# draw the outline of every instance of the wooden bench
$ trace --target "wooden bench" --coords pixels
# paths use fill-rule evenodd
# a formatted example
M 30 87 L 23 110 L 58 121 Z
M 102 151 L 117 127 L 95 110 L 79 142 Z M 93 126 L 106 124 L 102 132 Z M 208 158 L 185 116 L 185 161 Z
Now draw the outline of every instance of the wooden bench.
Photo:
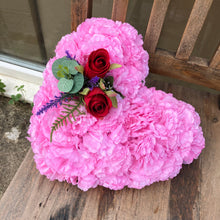
M 154 0 L 144 39 L 144 47 L 150 55 L 149 66 L 152 73 L 173 77 L 192 83 L 201 85 L 218 90 L 220 90 L 220 44 L 216 49 L 211 60 L 208 60 L 201 57 L 191 57 L 191 55 L 197 39 L 202 28 L 210 8 L 214 0 L 195 0 L 193 7 L 184 31 L 178 48 L 176 54 L 171 52 L 158 49 L 157 45 L 168 8 L 170 0 Z M 88 17 L 91 17 L 92 13 L 92 0 L 72 0 L 72 30 L 76 30 L 77 26 Z M 114 0 L 112 10 L 112 20 L 119 20 L 123 22 L 126 20 L 126 16 L 129 0 Z
M 0 220 L 19 219 L 23 220 L 30 219 L 77 219 L 96 220 L 107 219 L 112 220 L 117 219 L 158 220 L 169 219 L 173 220 L 184 219 L 188 220 L 192 219 L 213 220 L 220 219 L 220 158 L 220 105 L 217 92 L 213 94 L 204 90 L 199 90 L 187 84 L 181 85 L 161 80 L 156 80 L 150 76 L 147 81 L 147 87 L 154 86 L 167 92 L 172 92 L 175 97 L 192 104 L 200 115 L 203 129 L 206 140 L 206 146 L 199 158 L 189 165 L 185 165 L 177 177 L 168 181 L 155 183 L 140 190 L 125 188 L 119 191 L 113 191 L 100 187 L 83 192 L 76 187 L 64 182 L 50 181 L 36 170 L 32 151 L 30 150 L 2 198 L 0 202 Z M 213 0 L 195 0 L 194 5 L 177 51 L 175 55 L 169 52 L 156 49 L 161 30 L 170 0 L 155 0 L 152 9 L 146 32 L 144 43 L 150 54 L 150 68 L 152 72 L 179 78 L 184 80 L 220 90 L 220 51 L 219 47 L 210 62 L 190 57 L 191 52 Z M 91 0 L 72 0 L 72 30 L 87 17 L 91 16 Z M 112 19 L 125 21 L 128 0 L 113 1 Z M 195 16 L 198 17 L 195 23 Z

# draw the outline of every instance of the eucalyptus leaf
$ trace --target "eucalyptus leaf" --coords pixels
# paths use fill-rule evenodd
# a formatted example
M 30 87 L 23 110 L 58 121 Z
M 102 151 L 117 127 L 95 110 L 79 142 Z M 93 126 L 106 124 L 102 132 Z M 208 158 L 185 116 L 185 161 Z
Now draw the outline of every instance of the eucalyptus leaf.
M 75 69 L 76 68 L 74 67 L 79 65 L 76 60 L 70 60 L 65 57 L 64 57 L 56 60 L 55 60 L 52 66 L 52 70 L 53 74 L 55 77 L 55 78 L 59 80 L 60 78 L 64 77 L 64 75 L 61 70 L 64 69 L 66 74 L 76 75 L 79 72 Z M 61 71 L 62 75 L 60 73 L 58 74 L 59 71 Z
M 61 78 L 58 83 L 58 87 L 60 91 L 65 92 L 70 92 L 70 91 L 74 86 L 74 80 L 71 79 Z
M 78 61 L 72 60 L 67 59 L 63 61 L 62 64 L 64 67 L 65 69 L 67 67 L 69 71 L 69 74 L 74 75 L 75 75 L 79 72 L 75 69 L 75 65 L 76 66 L 80 65 L 76 62 Z
M 52 66 L 52 70 L 53 74 L 55 77 L 55 78 L 59 80 L 59 79 L 63 77 L 60 77 L 56 74 L 59 72 L 63 66 L 62 64 L 65 59 L 66 61 L 66 57 L 65 57 L 55 60 Z
M 64 74 L 60 71 L 58 71 L 57 74 L 58 77 L 63 78 L 64 76 Z
M 73 79 L 74 81 L 74 85 L 71 90 L 70 93 L 73 94 L 79 92 L 82 87 L 83 87 L 84 81 L 84 77 L 81 73 L 77 73 L 74 77 Z
M 65 71 L 65 73 L 69 74 L 69 70 L 68 67 L 64 66 L 64 68 L 63 68 Z

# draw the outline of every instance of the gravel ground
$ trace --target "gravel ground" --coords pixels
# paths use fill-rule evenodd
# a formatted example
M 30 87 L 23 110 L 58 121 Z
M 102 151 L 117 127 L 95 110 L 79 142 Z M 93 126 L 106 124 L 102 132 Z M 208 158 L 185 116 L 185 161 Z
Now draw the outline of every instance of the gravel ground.
M 30 142 L 26 139 L 27 135 L 27 131 L 29 126 L 29 122 L 32 106 L 31 108 L 30 104 L 19 102 L 12 105 L 8 104 L 9 98 L 3 97 L 5 96 L 0 96 L 0 198 L 1 198 L 6 189 L 24 158 L 27 152 L 30 147 Z

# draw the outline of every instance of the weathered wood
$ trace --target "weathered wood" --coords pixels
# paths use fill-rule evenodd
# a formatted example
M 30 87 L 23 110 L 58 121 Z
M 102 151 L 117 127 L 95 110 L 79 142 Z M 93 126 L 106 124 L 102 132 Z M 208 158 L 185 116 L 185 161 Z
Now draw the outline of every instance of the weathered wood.
M 200 215 L 202 220 L 211 219 L 215 220 L 220 219 L 220 210 L 219 206 L 220 202 L 220 175 L 219 171 L 220 163 L 220 119 L 220 107 L 218 101 L 220 101 L 220 95 L 218 96 L 219 100 L 214 96 L 207 94 L 201 97 L 204 101 L 204 105 L 200 107 L 203 108 L 201 113 L 201 117 L 207 119 L 202 121 L 203 129 L 206 140 L 206 148 L 205 148 L 201 158 L 201 175 L 202 179 L 200 187 L 201 191 L 200 198 Z
M 143 220 L 150 219 L 148 220 L 168 219 L 169 215 L 169 202 L 170 181 L 155 183 L 152 185 L 144 188 L 143 190 L 129 189 L 115 192 L 114 208 L 109 213 L 104 219 L 117 219 L 122 220 L 120 219 L 129 220 L 137 219 Z
M 61 183 L 57 181 L 51 182 L 43 176 L 36 170 L 32 151 L 30 150 L 6 192 L 3 196 L 0 202 L 0 219 L 60 219 L 57 217 L 62 216 L 62 219 L 74 218 L 79 219 L 115 219 L 116 215 L 129 217 L 125 219 L 128 219 L 135 217 L 138 219 L 146 219 L 142 216 L 152 216 L 151 219 L 156 220 L 159 216 L 163 216 L 167 215 L 170 182 L 158 183 L 152 185 L 141 190 L 130 189 L 126 188 L 118 192 L 109 190 L 101 187 L 84 192 L 80 191 L 77 187 L 66 183 Z
M 128 5 L 128 0 L 113 0 L 112 15 L 112 17 L 111 15 L 112 20 L 116 21 L 117 20 L 123 22 L 125 22 L 126 18 L 127 9 Z
M 84 220 L 89 219 L 124 219 L 128 220 L 133 219 L 143 220 L 148 219 L 154 220 L 161 219 L 194 219 L 192 220 L 220 219 L 220 211 L 218 207 L 220 203 L 220 170 L 218 169 L 220 165 L 219 157 L 220 135 L 220 113 L 218 107 L 218 96 L 204 91 L 199 91 L 193 88 L 176 85 L 160 81 L 155 81 L 148 77 L 147 82 L 148 86 L 155 86 L 159 89 L 174 93 L 174 96 L 187 102 L 195 106 L 201 117 L 203 131 L 206 138 L 206 148 L 202 153 L 199 158 L 190 165 L 184 165 L 183 169 L 179 175 L 170 181 L 155 183 L 141 190 L 131 189 L 126 188 L 119 191 L 113 191 L 100 187 L 84 192 L 80 191 L 77 187 L 66 183 L 61 183 L 57 181 L 51 182 L 43 176 L 36 170 L 32 151 L 30 150 L 14 178 L 0 201 L 0 219 L 8 220 L 13 219 L 80 219 Z
M 213 0 L 208 0 L 204 2 L 201 0 L 196 0 L 184 32 L 180 45 L 176 54 L 176 60 L 172 53 L 159 51 L 155 53 L 156 48 L 169 4 L 170 0 L 155 0 L 152 9 L 144 41 L 144 48 L 150 53 L 150 70 L 155 73 L 174 77 L 179 79 L 209 87 L 215 89 L 220 90 L 219 53 L 219 48 L 212 60 L 209 68 L 205 59 L 201 58 L 192 58 L 187 62 L 178 59 L 188 60 L 193 48 L 199 33 L 201 29 Z M 76 30 L 77 26 L 87 18 L 91 16 L 92 4 L 92 0 L 72 0 L 72 30 Z M 112 19 L 115 20 L 119 20 L 123 22 L 125 21 L 128 4 L 128 0 L 113 0 Z
M 203 59 L 192 59 L 192 61 L 187 62 L 183 60 L 176 59 L 173 54 L 165 51 L 159 50 L 157 50 L 155 54 L 150 54 L 149 66 L 152 73 L 156 73 L 162 75 L 164 75 L 180 79 L 188 82 L 197 84 L 205 86 L 213 89 L 220 90 L 220 70 L 216 70 L 208 67 L 208 62 Z
M 153 6 L 152 7 L 150 16 L 148 24 L 146 31 L 144 42 L 144 46 L 146 50 L 150 53 L 154 53 L 157 45 L 162 28 L 170 0 L 154 0 Z
M 200 217 L 200 201 L 201 185 L 202 177 L 201 172 L 202 166 L 201 162 L 202 154 L 198 160 L 194 160 L 192 164 L 188 165 L 184 165 L 179 175 L 171 180 L 170 197 L 169 203 L 170 219 L 185 219 L 206 220 Z M 196 91 L 195 89 L 189 89 L 185 88 L 181 92 L 181 86 L 175 87 L 171 83 L 167 89 L 173 93 L 174 93 L 174 96 L 187 102 L 191 104 L 195 107 L 196 111 L 198 111 L 201 117 L 203 128 L 204 131 L 205 122 L 206 124 L 209 118 L 201 116 L 203 107 L 205 104 L 203 98 L 209 93 Z M 216 100 L 217 96 L 215 94 L 215 100 L 212 100 L 214 105 L 212 107 L 217 112 Z M 209 128 L 212 126 L 208 124 Z
M 209 10 L 212 4 L 213 0 L 205 0 L 207 1 L 201 0 L 195 0 L 195 2 L 189 18 L 181 40 L 176 54 L 176 58 L 184 60 L 188 60 L 192 52 L 197 39 L 206 18 Z
M 169 204 L 170 210 L 170 219 L 199 219 L 200 214 L 199 211 L 199 197 L 201 174 L 200 165 L 199 167 L 200 160 L 196 160 L 192 164 L 183 166 L 183 168 L 180 173 L 181 176 L 182 174 L 182 179 L 178 176 L 171 181 L 170 198 Z
M 220 182 L 219 169 L 220 163 L 219 159 L 220 154 L 219 149 L 220 143 L 220 139 L 219 135 L 220 131 L 220 113 L 218 105 L 218 94 L 214 95 L 207 92 L 201 91 L 185 86 L 176 85 L 169 83 L 165 83 L 162 81 L 152 81 L 150 76 L 149 79 L 149 83 L 147 77 L 147 86 L 156 86 L 157 90 L 161 88 L 167 92 L 173 93 L 175 97 L 193 105 L 201 118 L 201 123 L 206 141 L 206 147 L 203 151 L 198 160 L 194 160 L 193 164 L 187 165 L 183 165 L 183 168 L 178 176 L 171 180 L 169 203 L 169 220 L 179 219 L 195 220 L 220 219 L 220 212 L 218 204 L 220 203 L 220 187 L 219 189 Z M 160 219 L 166 219 L 165 217 Z
M 210 63 L 210 67 L 216 69 L 220 69 L 220 44 L 217 50 Z
M 72 31 L 76 31 L 78 25 L 82 23 L 85 19 L 91 17 L 92 15 L 92 0 L 71 0 L 71 29 Z

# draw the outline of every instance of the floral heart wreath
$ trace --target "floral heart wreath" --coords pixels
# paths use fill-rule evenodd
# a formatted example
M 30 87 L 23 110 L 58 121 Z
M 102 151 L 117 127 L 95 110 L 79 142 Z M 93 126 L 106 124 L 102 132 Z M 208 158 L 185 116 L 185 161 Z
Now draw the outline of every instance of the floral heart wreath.
M 167 94 L 154 88 L 148 88 L 144 85 L 145 79 L 148 74 L 148 53 L 142 48 L 143 43 L 142 38 L 132 26 L 126 23 L 116 22 L 103 18 L 92 18 L 87 20 L 78 27 L 77 31 L 63 37 L 55 48 L 56 56 L 49 61 L 44 72 L 44 79 L 43 84 L 34 99 L 34 106 L 29 129 L 29 139 L 31 143 L 37 168 L 42 175 L 46 175 L 51 180 L 67 181 L 85 191 L 100 185 L 116 190 L 121 189 L 125 186 L 139 189 L 158 181 L 163 181 L 178 175 L 183 163 L 189 164 L 198 157 L 205 144 L 199 116 L 191 105 L 175 99 L 171 94 Z

